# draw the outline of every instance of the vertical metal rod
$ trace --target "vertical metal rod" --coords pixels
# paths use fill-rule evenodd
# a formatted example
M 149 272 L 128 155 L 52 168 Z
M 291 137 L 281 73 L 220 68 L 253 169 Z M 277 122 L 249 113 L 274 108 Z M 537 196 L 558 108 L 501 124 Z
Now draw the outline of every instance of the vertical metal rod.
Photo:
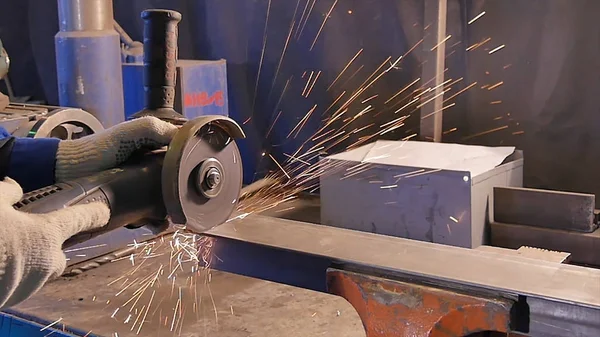
M 424 95 L 429 99 L 432 97 L 437 97 L 422 107 L 420 113 L 421 117 L 420 130 L 421 138 L 438 142 L 442 141 L 443 116 L 442 112 L 444 96 L 443 93 L 444 89 L 442 85 L 444 79 L 446 44 L 444 40 L 446 39 L 447 11 L 447 0 L 425 0 L 425 26 L 432 22 L 437 23 L 431 27 L 432 33 L 425 32 L 424 54 L 428 56 L 424 59 L 427 61 L 423 67 L 423 81 L 426 82 L 434 78 L 430 87 L 435 87 L 434 92 L 430 95 Z
M 58 0 L 59 28 L 60 32 L 81 31 L 100 31 L 112 29 L 113 15 L 113 0 Z

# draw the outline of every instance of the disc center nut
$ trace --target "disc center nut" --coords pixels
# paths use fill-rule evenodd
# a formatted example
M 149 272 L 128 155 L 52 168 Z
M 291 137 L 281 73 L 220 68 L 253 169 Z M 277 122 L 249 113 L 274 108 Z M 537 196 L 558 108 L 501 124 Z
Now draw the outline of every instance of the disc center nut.
M 221 174 L 218 168 L 213 167 L 208 170 L 205 177 L 205 181 L 208 188 L 211 189 L 218 187 L 221 182 Z
M 226 179 L 225 172 L 222 164 L 216 158 L 208 158 L 200 166 L 196 168 L 195 178 L 193 181 L 198 192 L 203 196 L 207 198 L 212 198 L 217 197 L 225 184 L 223 179 Z

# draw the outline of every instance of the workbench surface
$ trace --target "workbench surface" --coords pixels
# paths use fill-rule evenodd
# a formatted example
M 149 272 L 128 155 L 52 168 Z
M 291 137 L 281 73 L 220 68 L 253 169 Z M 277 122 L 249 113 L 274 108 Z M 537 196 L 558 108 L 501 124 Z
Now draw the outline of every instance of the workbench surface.
M 199 309 L 194 312 L 189 285 L 180 272 L 175 285 L 163 283 L 156 287 L 151 311 L 147 315 L 139 335 L 136 333 L 142 319 L 138 321 L 135 329 L 131 332 L 131 327 L 136 317 L 135 313 L 128 324 L 123 323 L 127 318 L 130 304 L 126 309 L 122 308 L 111 318 L 116 308 L 126 302 L 136 290 L 132 287 L 115 296 L 122 289 L 125 279 L 109 284 L 133 269 L 130 259 L 123 259 L 85 272 L 75 277 L 64 277 L 49 283 L 35 296 L 13 309 L 19 312 L 19 316 L 34 320 L 44 326 L 62 318 L 54 327 L 62 329 L 63 324 L 79 330 L 81 336 L 91 331 L 90 335 L 118 337 L 135 336 L 179 336 L 180 330 L 171 333 L 171 324 L 178 297 L 178 287 L 182 286 L 185 310 L 180 336 L 238 337 L 245 336 L 276 337 L 285 332 L 286 337 L 315 336 L 339 336 L 358 337 L 366 336 L 360 320 L 354 309 L 343 299 L 335 296 L 212 270 L 210 285 L 198 282 Z M 319 222 L 318 200 L 301 200 L 289 202 L 265 214 L 297 220 Z M 146 275 L 156 271 L 160 264 L 168 264 L 169 256 L 153 258 L 153 262 L 139 269 L 135 275 Z M 136 306 L 139 311 L 149 300 L 152 292 L 147 292 Z M 164 324 L 165 317 L 169 317 L 168 324 Z M 166 274 L 160 279 L 165 281 Z M 287 209 L 284 213 L 279 209 Z
M 359 317 L 351 306 L 344 299 L 330 295 L 216 271 L 212 271 L 210 286 L 206 284 L 198 284 L 199 308 L 195 314 L 191 304 L 194 300 L 185 285 L 186 281 L 183 277 L 176 281 L 175 295 L 171 296 L 171 284 L 162 284 L 156 287 L 152 308 L 148 314 L 139 335 L 144 336 L 226 336 L 230 337 L 247 336 L 281 336 L 281 331 L 286 331 L 286 336 L 365 336 Z M 45 325 L 62 318 L 54 327 L 62 329 L 62 324 L 76 328 L 82 332 L 102 336 L 138 336 L 137 331 L 141 318 L 132 332 L 131 327 L 136 317 L 135 313 L 128 324 L 123 324 L 128 315 L 128 308 L 122 308 L 111 318 L 115 310 L 130 298 L 135 289 L 128 289 L 117 296 L 123 282 L 119 282 L 106 286 L 112 281 L 122 276 L 124 270 L 131 270 L 130 260 L 121 260 L 86 272 L 76 277 L 62 278 L 46 285 L 38 294 L 15 308 L 21 315 Z M 185 311 L 181 330 L 177 329 L 176 333 L 170 331 L 172 319 L 177 302 L 177 289 L 180 285 L 184 290 Z M 155 272 L 160 263 L 168 263 L 166 259 L 158 258 L 153 264 L 141 269 L 140 273 Z M 148 302 L 152 292 L 147 292 L 135 307 L 139 310 Z M 168 325 L 163 323 L 168 316 Z

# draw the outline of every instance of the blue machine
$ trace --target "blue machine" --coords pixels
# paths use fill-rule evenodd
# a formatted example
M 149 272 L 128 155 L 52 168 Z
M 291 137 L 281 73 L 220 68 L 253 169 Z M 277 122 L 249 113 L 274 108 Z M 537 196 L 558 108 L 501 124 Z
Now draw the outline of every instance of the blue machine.
M 59 101 L 61 106 L 76 107 L 86 110 L 100 120 L 104 127 L 109 127 L 124 121 L 123 92 L 121 66 L 121 51 L 119 34 L 113 29 L 113 15 L 112 0 L 81 1 L 71 0 L 58 0 L 60 31 L 56 34 L 55 39 Z
M 178 60 L 177 67 L 177 79 L 174 109 L 189 119 L 204 115 L 217 115 L 228 116 L 228 98 L 226 64 L 225 60 L 210 61 L 190 60 Z M 143 67 L 143 63 L 124 63 L 123 68 L 123 83 L 125 102 L 125 119 L 144 108 Z
M 217 115 L 228 116 L 227 68 L 225 60 L 210 61 L 190 60 L 177 60 L 177 72 L 174 109 L 189 119 L 204 115 Z M 125 102 L 125 119 L 144 108 L 143 63 L 143 44 L 132 39 L 118 23 L 114 21 L 114 27 L 120 36 L 123 45 L 122 54 L 123 85 Z

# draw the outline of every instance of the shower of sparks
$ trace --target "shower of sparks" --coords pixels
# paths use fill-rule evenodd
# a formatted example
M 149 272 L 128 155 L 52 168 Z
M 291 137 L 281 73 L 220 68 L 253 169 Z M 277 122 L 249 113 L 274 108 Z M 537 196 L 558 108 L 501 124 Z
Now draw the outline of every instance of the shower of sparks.
M 472 135 L 468 136 L 463 138 L 463 140 L 468 140 L 477 137 L 495 132 L 506 129 L 510 126 L 506 125 L 505 125 L 500 127 L 499 127 L 488 130 Z
M 53 322 L 43 327 L 38 331 L 41 331 L 39 332 L 44 331 L 52 327 L 62 321 L 63 318 L 61 316 L 60 318 Z
M 172 331 L 181 330 L 184 318 L 186 312 L 194 312 L 198 317 L 203 308 L 202 297 L 206 297 L 205 291 L 210 292 L 210 267 L 213 256 L 212 250 L 214 239 L 190 233 L 186 231 L 185 227 L 175 227 L 174 233 L 146 242 L 134 242 L 133 247 L 136 251 L 131 256 L 137 263 L 122 275 L 108 283 L 107 287 L 117 287 L 113 301 L 107 300 L 106 305 L 112 304 L 109 317 L 120 322 L 128 329 L 140 335 L 149 322 L 170 324 Z M 162 313 L 158 306 L 173 302 L 173 314 L 169 316 Z M 163 293 L 159 296 L 157 289 L 161 286 L 177 287 L 177 291 L 171 292 L 170 296 Z M 216 312 L 216 307 L 211 302 L 212 310 Z M 156 259 L 163 256 L 162 260 Z
M 488 42 L 491 41 L 491 38 L 487 38 L 482 41 L 478 43 L 476 43 L 470 46 L 466 49 L 467 53 L 469 51 L 472 51 L 482 46 Z
M 469 25 L 473 24 L 474 22 L 485 15 L 487 13 L 484 11 L 482 12 L 469 21 L 468 24 Z
M 97 245 L 89 246 L 77 248 L 72 249 L 64 250 L 64 253 L 68 253 L 78 251 L 91 249 L 98 248 L 106 246 L 106 244 L 101 244 Z
M 339 86 L 344 87 L 361 71 L 364 67 L 364 65 L 361 65 L 355 72 L 351 74 L 351 76 L 347 79 Z
M 277 121 L 279 118 L 282 112 L 282 110 L 280 110 L 275 119 L 271 125 L 267 133 L 266 132 L 266 137 L 267 139 Z
M 293 74 L 286 72 L 285 64 L 289 62 L 289 53 L 297 48 L 308 21 L 317 25 L 310 32 L 317 31 L 309 46 L 303 47 L 311 51 L 327 26 L 327 22 L 336 9 L 337 0 L 331 0 L 331 7 L 320 21 L 321 13 L 311 16 L 317 0 L 307 0 L 301 8 L 299 0 L 287 30 L 281 38 L 282 49 L 275 52 L 267 52 L 268 22 L 272 13 L 270 0 L 267 4 L 261 51 L 252 101 L 252 116 L 259 103 L 257 99 L 259 82 L 267 73 L 262 64 L 273 64 L 275 69 L 271 79 L 268 103 L 272 94 L 277 93 L 278 99 L 268 111 L 270 125 L 266 128 L 265 142 L 269 142 L 276 124 L 287 114 L 285 104 L 281 104 L 284 96 L 296 95 L 308 104 L 289 133 L 281 136 L 287 141 L 302 139 L 302 143 L 295 149 L 284 154 L 281 161 L 276 160 L 269 145 L 265 144 L 262 155 L 271 168 L 264 177 L 266 183 L 255 191 L 241 197 L 236 211 L 227 222 L 269 210 L 285 204 L 275 212 L 285 212 L 295 208 L 288 203 L 304 192 L 312 193 L 317 190 L 322 177 L 334 176 L 340 179 L 363 179 L 390 195 L 408 179 L 441 171 L 433 169 L 422 169 L 395 175 L 392 181 L 384 181 L 371 171 L 378 165 L 369 162 L 351 163 L 323 158 L 336 153 L 358 147 L 388 136 L 398 140 L 401 146 L 418 135 L 414 130 L 403 130 L 411 117 L 428 118 L 436 114 L 449 113 L 460 95 L 477 86 L 477 82 L 468 83 L 462 78 L 447 78 L 442 84 L 435 84 L 435 78 L 420 78 L 397 81 L 398 77 L 389 75 L 404 72 L 402 65 L 412 51 L 432 52 L 451 39 L 451 34 L 430 50 L 420 48 L 423 38 L 402 54 L 382 55 L 376 60 L 382 62 L 377 67 L 364 63 L 368 50 L 360 49 L 353 55 L 344 55 L 345 66 L 337 74 L 338 69 L 316 69 L 300 63 Z M 210 289 L 212 258 L 220 259 L 213 252 L 214 239 L 191 233 L 184 227 L 175 227 L 174 232 L 145 242 L 133 242 L 134 252 L 120 257 L 112 262 L 123 261 L 130 269 L 106 285 L 115 288 L 114 296 L 109 299 L 99 297 L 96 303 L 106 303 L 108 317 L 122 323 L 124 328 L 139 335 L 148 335 L 151 330 L 159 327 L 174 334 L 181 333 L 185 321 L 189 321 L 192 315 L 199 320 L 207 309 L 214 313 L 214 321 L 218 323 L 217 303 Z M 484 82 L 492 82 L 484 86 L 492 105 L 500 103 L 494 90 L 505 83 L 499 79 L 490 80 L 491 76 Z M 444 103 L 437 110 L 423 116 L 419 115 L 421 107 L 441 97 Z M 392 157 L 396 148 L 391 146 L 369 159 L 373 160 Z M 462 138 L 465 140 L 506 129 L 508 124 Z M 400 84 L 385 95 L 375 90 L 381 81 L 386 86 Z M 472 52 L 490 42 L 492 38 L 487 37 L 465 49 Z M 316 131 L 304 134 L 312 122 L 323 123 Z M 324 93 L 331 93 L 331 100 L 315 102 Z M 484 17 L 485 11 L 469 20 L 469 25 Z M 457 127 L 443 131 L 444 136 L 457 131 Z M 450 47 L 463 50 L 459 40 Z M 506 47 L 501 45 L 487 53 L 492 54 Z M 394 205 L 398 201 L 388 200 L 385 205 Z M 462 219 L 450 216 L 450 220 L 455 223 Z M 279 60 L 268 60 L 269 55 L 275 55 Z M 285 85 L 276 79 L 287 78 Z M 233 306 L 227 304 L 229 310 L 233 316 Z M 525 131 L 514 131 L 515 136 Z M 95 248 L 90 246 L 78 250 Z
M 470 85 L 459 91 L 453 95 L 443 101 L 443 103 L 447 103 L 446 102 L 455 98 L 459 95 L 465 92 L 477 84 L 477 82 L 475 82 Z
M 312 91 L 313 88 L 322 72 L 323 71 L 318 71 L 312 83 L 308 89 L 308 90 L 305 97 L 308 98 L 308 97 Z
M 446 135 L 458 130 L 457 128 L 452 128 L 448 130 L 443 132 L 444 135 Z
M 421 119 L 425 119 L 430 117 L 432 116 L 456 105 L 456 103 L 452 103 L 448 105 L 441 108 L 426 115 L 422 117 L 421 118 Z
M 269 156 L 276 164 L 281 170 L 288 178 L 288 179 L 292 179 L 291 178 L 287 172 L 285 170 L 274 157 L 270 154 L 269 155 Z
M 304 23 L 303 23 L 301 28 L 299 31 L 297 37 L 296 35 L 297 40 L 299 40 L 311 14 L 315 4 L 317 0 L 313 0 L 309 10 L 308 11 L 308 12 L 305 17 L 303 12 L 304 19 Z M 307 4 L 311 1 L 309 0 L 308 0 L 306 4 L 309 5 Z M 301 16 L 300 22 L 302 22 L 302 18 Z
M 265 54 L 267 42 L 268 30 L 268 24 L 271 6 L 271 0 L 269 0 L 267 7 L 265 23 L 263 34 L 263 41 L 261 55 L 255 85 L 254 92 L 254 96 L 252 106 L 252 111 L 251 115 L 255 114 L 254 113 L 254 109 L 258 92 L 258 88 L 261 72 Z
M 311 82 L 314 71 L 311 71 L 311 72 L 306 83 L 302 92 L 302 96 L 305 97 L 306 97 L 306 92 Z
M 378 97 L 378 95 L 376 94 L 372 96 L 365 99 L 361 101 L 361 104 L 363 104 L 369 101 Z
M 354 56 L 346 65 L 338 75 L 329 86 L 326 90 L 327 91 L 329 91 L 331 88 L 350 66 L 358 56 L 362 53 L 363 49 L 361 48 Z
M 499 82 L 487 88 L 488 91 L 490 91 L 504 84 L 504 82 L 502 81 Z
M 327 14 L 326 14 L 322 24 L 321 25 L 313 41 L 309 50 L 313 51 L 312 50 L 314 47 L 327 21 L 335 7 L 338 1 L 339 0 L 334 0 L 332 6 Z
M 305 15 L 309 4 L 310 2 L 310 0 L 307 0 L 305 3 L 305 5 L 300 18 L 299 21 L 298 29 L 294 35 L 295 38 L 297 38 L 301 27 L 304 20 Z
M 453 35 L 449 35 L 440 42 L 432 48 L 431 47 L 431 51 L 435 51 L 439 46 L 447 42 L 452 36 Z
M 415 84 L 420 81 L 420 78 L 418 78 L 403 88 L 391 97 L 386 101 L 385 100 L 384 104 L 387 104 L 398 96 L 400 95 Z
M 292 32 L 296 21 L 292 21 L 288 34 L 286 41 L 279 60 L 275 74 L 273 78 L 269 95 L 268 100 L 275 85 L 282 63 L 284 59 L 285 54 L 287 50 L 291 35 Z
M 490 55 L 506 47 L 504 46 L 506 45 L 501 45 L 489 51 L 488 54 L 490 54 Z

